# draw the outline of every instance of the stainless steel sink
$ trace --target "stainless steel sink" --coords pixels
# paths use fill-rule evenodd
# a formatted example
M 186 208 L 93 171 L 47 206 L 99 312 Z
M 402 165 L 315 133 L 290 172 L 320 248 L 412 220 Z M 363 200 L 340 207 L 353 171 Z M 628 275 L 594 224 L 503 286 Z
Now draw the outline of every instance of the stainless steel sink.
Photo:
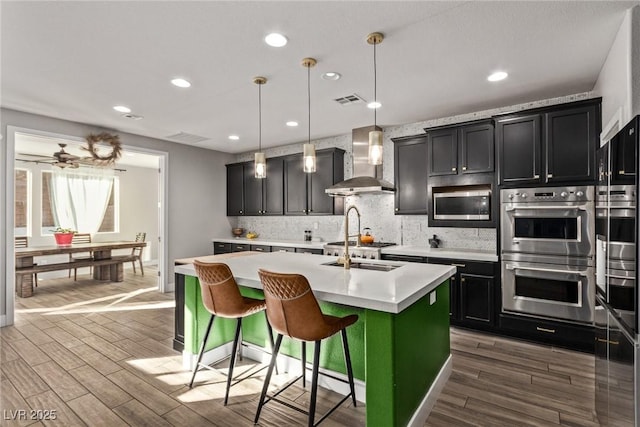
M 352 261 L 350 265 L 351 269 L 361 269 L 379 271 L 387 272 L 395 269 L 401 267 L 400 265 L 396 265 L 382 264 Z M 337 262 L 329 262 L 321 265 L 344 267 L 343 265 Z

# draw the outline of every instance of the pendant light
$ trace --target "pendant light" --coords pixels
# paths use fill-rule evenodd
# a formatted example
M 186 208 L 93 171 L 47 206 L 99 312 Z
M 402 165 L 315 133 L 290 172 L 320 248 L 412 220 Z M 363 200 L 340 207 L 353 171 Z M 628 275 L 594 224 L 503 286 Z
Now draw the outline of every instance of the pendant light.
M 264 154 L 261 149 L 261 86 L 267 82 L 267 80 L 265 77 L 255 77 L 253 80 L 254 83 L 258 85 L 259 115 L 259 150 L 255 154 L 254 158 L 254 162 L 255 178 L 261 179 L 266 178 L 266 159 Z
M 308 142 L 303 145 L 303 171 L 306 173 L 312 173 L 316 172 L 316 159 L 315 146 L 311 143 L 310 136 L 310 127 L 311 114 L 310 110 L 311 106 L 310 97 L 310 68 L 316 65 L 317 61 L 313 58 L 303 58 L 302 65 L 307 68 L 308 115 Z
M 374 130 L 369 133 L 369 140 L 368 163 L 372 165 L 381 165 L 383 161 L 383 136 L 382 131 Z M 381 43 L 384 38 L 384 34 L 377 32 L 367 35 L 367 42 L 373 46 L 374 81 L 374 98 L 372 103 L 370 103 L 370 108 L 374 108 L 374 127 L 376 126 L 377 116 L 377 109 L 380 105 L 377 99 L 377 82 L 376 45 Z

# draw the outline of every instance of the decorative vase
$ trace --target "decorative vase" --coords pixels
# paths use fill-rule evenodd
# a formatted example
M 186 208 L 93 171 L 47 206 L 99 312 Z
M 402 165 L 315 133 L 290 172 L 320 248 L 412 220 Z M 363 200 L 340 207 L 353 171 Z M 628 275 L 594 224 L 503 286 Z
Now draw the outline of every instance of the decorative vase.
M 69 233 L 54 233 L 54 237 L 56 241 L 57 245 L 71 245 L 74 234 L 73 232 Z

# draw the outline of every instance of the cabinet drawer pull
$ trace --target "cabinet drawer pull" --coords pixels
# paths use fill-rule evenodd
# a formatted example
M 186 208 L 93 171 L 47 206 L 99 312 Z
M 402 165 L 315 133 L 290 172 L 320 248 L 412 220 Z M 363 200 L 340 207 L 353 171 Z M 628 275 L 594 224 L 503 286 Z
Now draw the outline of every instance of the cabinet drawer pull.
M 554 333 L 556 332 L 555 329 L 551 329 L 539 327 L 536 327 L 537 331 L 550 333 Z
M 540 177 L 540 175 L 538 174 L 534 174 L 533 178 L 535 179 L 539 179 Z
M 615 341 L 599 338 L 598 337 L 597 341 L 603 343 L 607 343 L 613 345 L 619 345 L 619 341 Z
M 399 208 L 395 208 L 395 211 L 398 212 L 399 210 Z
M 467 169 L 466 165 L 465 167 L 464 165 L 462 168 L 463 171 L 466 171 Z
M 454 167 L 450 169 L 452 170 L 450 171 L 454 172 L 458 169 Z
M 243 212 L 244 211 L 240 210 L 239 213 L 242 214 Z
M 553 178 L 553 174 L 547 174 L 547 178 Z
M 463 268 L 467 266 L 464 264 L 459 264 L 453 263 L 450 265 L 457 267 Z
M 617 173 L 620 175 L 624 175 L 625 173 L 625 171 L 623 170 L 621 170 Z
M 466 281 L 466 279 L 465 278 L 461 278 L 460 282 L 461 280 L 461 283 L 465 283 Z
M 253 249 L 256 251 L 264 251 L 264 249 L 259 247 Z

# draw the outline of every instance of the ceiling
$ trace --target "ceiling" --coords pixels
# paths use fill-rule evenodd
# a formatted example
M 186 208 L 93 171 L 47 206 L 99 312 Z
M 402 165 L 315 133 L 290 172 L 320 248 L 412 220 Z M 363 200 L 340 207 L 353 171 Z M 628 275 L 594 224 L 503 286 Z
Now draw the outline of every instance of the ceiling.
M 592 90 L 626 10 L 640 1 L 474 2 L 436 1 L 298 1 L 294 2 L 154 1 L 55 1 L 37 2 L 1 1 L 1 107 L 95 125 L 116 131 L 165 139 L 181 132 L 206 138 L 192 145 L 233 153 L 252 151 L 258 147 L 258 90 L 252 79 L 260 74 L 269 80 L 262 90 L 262 147 L 299 143 L 307 139 L 307 72 L 300 62 L 311 55 L 319 64 L 311 70 L 311 139 L 349 133 L 352 128 L 373 125 L 373 112 L 363 104 L 341 106 L 333 99 L 356 93 L 367 101 L 373 100 L 373 48 L 364 39 L 372 31 L 385 33 L 385 41 L 377 47 L 378 100 L 384 105 L 377 112 L 378 126 L 391 126 Z M 285 34 L 290 42 L 283 48 L 267 47 L 262 38 L 273 30 Z M 143 120 L 127 119 L 111 107 L 124 104 Z M 485 77 L 499 69 L 509 73 L 509 79 L 490 84 Z M 182 77 L 192 82 L 192 88 L 181 89 L 169 84 L 173 77 Z M 339 81 L 324 81 L 319 76 L 328 70 L 343 74 Z M 301 125 L 292 129 L 284 124 L 293 119 Z M 227 139 L 230 133 L 241 137 L 237 142 Z

